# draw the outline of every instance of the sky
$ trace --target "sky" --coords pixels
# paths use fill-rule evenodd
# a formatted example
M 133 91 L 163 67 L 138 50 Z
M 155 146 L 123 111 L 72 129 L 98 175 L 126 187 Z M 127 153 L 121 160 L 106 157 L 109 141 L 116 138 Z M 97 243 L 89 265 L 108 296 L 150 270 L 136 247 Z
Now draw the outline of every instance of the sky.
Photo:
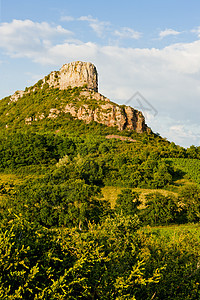
M 0 99 L 12 94 L 17 90 L 23 90 L 54 70 L 59 70 L 65 64 L 74 61 L 88 61 L 94 63 L 97 68 L 99 77 L 99 92 L 119 104 L 129 105 L 143 112 L 147 124 L 154 132 L 171 141 L 184 147 L 200 145 L 200 30 L 200 0 L 144 0 L 104 1 L 76 0 L 72 1 L 64 0 L 0 0 Z

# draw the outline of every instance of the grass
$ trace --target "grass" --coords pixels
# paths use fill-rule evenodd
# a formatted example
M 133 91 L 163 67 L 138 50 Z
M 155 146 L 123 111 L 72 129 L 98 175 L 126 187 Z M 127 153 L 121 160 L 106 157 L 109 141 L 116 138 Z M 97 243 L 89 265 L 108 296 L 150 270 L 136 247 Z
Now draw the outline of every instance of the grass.
M 112 209 L 116 206 L 115 205 L 117 198 L 118 194 L 120 194 L 122 189 L 123 188 L 111 186 L 106 186 L 102 188 L 103 200 L 105 200 L 109 201 Z
M 20 184 L 22 181 L 22 179 L 18 178 L 20 177 L 15 174 L 0 173 L 0 183 L 3 184 L 7 184 L 11 185 L 14 184 L 12 185 Z
M 153 235 L 158 236 L 163 236 L 171 240 L 174 238 L 176 238 L 182 234 L 187 234 L 187 233 L 193 236 L 199 241 L 200 241 L 200 224 L 195 224 L 192 223 L 188 224 L 184 224 L 176 225 L 178 224 L 163 226 L 159 226 L 153 227 L 147 226 L 142 228 L 141 230 L 144 232 L 152 233 Z
M 116 204 L 117 197 L 121 192 L 124 188 L 112 186 L 106 186 L 102 188 L 103 200 L 105 200 L 109 201 L 112 209 L 115 207 L 115 202 Z M 170 191 L 162 189 L 147 189 L 137 188 L 133 188 L 132 190 L 139 193 L 140 194 L 139 198 L 142 203 L 139 208 L 144 208 L 145 204 L 145 196 L 150 193 L 158 192 L 165 196 L 174 194 L 173 195 L 177 196 L 177 193 Z

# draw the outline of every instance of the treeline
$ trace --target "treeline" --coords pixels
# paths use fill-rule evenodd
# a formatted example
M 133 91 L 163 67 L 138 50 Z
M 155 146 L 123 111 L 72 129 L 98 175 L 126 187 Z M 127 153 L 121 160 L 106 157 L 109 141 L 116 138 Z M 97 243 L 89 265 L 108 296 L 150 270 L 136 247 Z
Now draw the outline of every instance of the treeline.
M 75 227 L 81 229 L 87 230 L 90 223 L 100 224 L 108 216 L 112 217 L 116 214 L 120 214 L 124 216 L 132 216 L 136 214 L 139 218 L 142 224 L 151 226 L 177 224 L 196 223 L 200 222 L 200 188 L 194 184 L 188 184 L 180 189 L 178 194 L 171 193 L 164 195 L 160 192 L 148 192 L 141 203 L 139 193 L 127 188 L 123 189 L 117 198 L 115 207 L 112 210 L 109 202 L 102 199 L 101 189 L 96 185 L 90 183 L 80 178 L 69 178 L 68 173 L 57 169 L 39 179 L 29 180 L 17 186 L 8 188 L 2 184 L 0 187 L 0 193 L 4 195 L 4 200 L 0 204 L 0 214 L 1 222 L 8 219 L 11 212 L 14 214 L 21 214 L 24 219 L 30 222 L 50 228 L 66 227 L 71 228 Z
M 92 183 L 98 185 L 114 185 L 130 187 L 151 187 L 160 188 L 172 183 L 173 176 L 177 175 L 170 163 L 161 159 L 164 155 L 164 147 L 159 153 L 157 148 L 148 143 L 140 141 L 136 143 L 123 142 L 118 140 L 108 140 L 104 137 L 98 136 L 96 137 L 89 135 L 85 138 L 79 137 L 60 135 L 49 133 L 44 134 L 29 132 L 23 133 L 18 131 L 18 133 L 3 135 L 0 136 L 0 167 L 2 170 L 7 169 L 13 170 L 22 166 L 41 165 L 55 165 L 60 159 L 60 165 L 67 158 L 66 163 L 63 163 L 63 168 L 70 178 L 79 178 L 84 180 L 88 183 Z
M 19 132 L 19 133 L 4 135 L 0 136 L 0 168 L 10 168 L 10 169 L 23 166 L 42 164 L 55 163 L 59 158 L 65 154 L 72 154 L 75 149 L 75 145 L 71 139 L 65 138 L 65 139 L 55 135 L 49 134 L 35 134 L 30 132 L 26 133 Z

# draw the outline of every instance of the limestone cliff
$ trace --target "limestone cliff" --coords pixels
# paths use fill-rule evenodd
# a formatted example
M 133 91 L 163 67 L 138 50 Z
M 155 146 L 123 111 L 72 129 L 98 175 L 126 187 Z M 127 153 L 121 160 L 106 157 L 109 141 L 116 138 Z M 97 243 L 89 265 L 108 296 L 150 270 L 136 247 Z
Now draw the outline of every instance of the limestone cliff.
M 77 61 L 79 62 L 74 62 L 63 65 L 59 72 L 55 71 L 51 72 L 49 76 L 45 77 L 43 80 L 44 83 L 48 83 L 50 87 L 57 87 L 61 89 L 67 89 L 69 86 L 74 87 L 87 86 L 87 88 L 95 91 L 98 92 L 98 76 L 96 68 L 92 63 L 87 62 L 83 62 Z
M 86 91 L 82 91 L 79 96 L 80 98 L 84 97 L 86 99 L 90 99 L 97 100 L 99 105 L 96 108 L 92 107 L 90 100 L 88 104 L 86 100 L 85 103 L 79 107 L 75 106 L 73 102 L 65 106 L 63 110 L 66 113 L 70 113 L 74 117 L 78 119 L 83 120 L 87 123 L 94 121 L 104 124 L 110 127 L 117 126 L 120 131 L 127 129 L 130 130 L 134 130 L 139 133 L 146 132 L 150 132 L 150 130 L 145 123 L 145 119 L 141 112 L 129 106 L 121 106 L 116 104 L 112 102 L 107 98 L 100 94 L 93 91 L 88 92 Z
M 96 68 L 92 63 L 78 61 L 63 65 L 60 71 L 54 71 L 52 72 L 41 80 L 34 86 L 25 90 L 27 91 L 18 91 L 10 97 L 10 103 L 15 102 L 24 96 L 43 88 L 57 88 L 61 90 L 69 90 L 77 87 L 81 87 L 78 94 L 69 102 L 67 99 L 66 104 L 63 98 L 62 105 L 58 108 L 52 107 L 49 111 L 48 118 L 58 118 L 60 113 L 70 113 L 75 118 L 83 120 L 87 123 L 94 121 L 110 126 L 117 126 L 119 130 L 134 130 L 139 133 L 152 131 L 146 126 L 143 114 L 139 111 L 129 106 L 122 106 L 112 102 L 109 99 L 98 93 L 98 76 Z M 38 121 L 46 117 L 42 111 L 39 112 L 35 118 L 27 116 L 24 123 L 30 124 L 34 121 Z

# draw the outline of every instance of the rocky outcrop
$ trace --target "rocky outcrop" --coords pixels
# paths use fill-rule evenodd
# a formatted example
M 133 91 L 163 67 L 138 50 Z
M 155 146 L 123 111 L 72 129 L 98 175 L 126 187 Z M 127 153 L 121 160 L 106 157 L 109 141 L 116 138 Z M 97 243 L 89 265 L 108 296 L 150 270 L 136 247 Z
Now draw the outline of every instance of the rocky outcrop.
M 60 71 L 53 71 L 48 75 L 41 80 L 32 88 L 28 88 L 24 91 L 16 91 L 10 98 L 10 102 L 15 102 L 19 99 L 30 92 L 34 92 L 38 87 L 43 88 L 46 84 L 50 87 L 54 88 L 58 88 L 62 90 L 68 89 L 70 87 L 87 87 L 88 90 L 93 90 L 98 93 L 98 75 L 95 65 L 89 62 L 85 62 L 78 61 L 65 64 L 61 67 Z
M 73 88 L 74 87 L 87 86 L 87 88 L 96 91 L 94 92 L 98 92 L 98 76 L 96 68 L 92 63 L 88 62 L 85 62 L 78 61 L 70 63 L 69 63 L 62 66 L 62 67 L 59 72 L 55 71 L 51 72 L 49 76 L 45 77 L 43 80 L 44 84 L 48 83 L 50 87 L 57 87 L 61 89 L 61 90 L 66 89 L 70 86 Z
M 66 105 L 63 110 L 64 113 L 70 113 L 74 117 L 80 120 L 84 120 L 86 123 L 90 123 L 91 121 L 95 121 L 99 123 L 104 124 L 109 127 L 117 126 L 120 131 L 127 129 L 128 130 L 134 130 L 139 133 L 150 132 L 151 130 L 145 123 L 145 119 L 141 112 L 129 106 L 121 106 L 116 104 L 112 102 L 107 98 L 98 93 L 93 93 L 92 96 L 97 99 L 101 99 L 98 106 L 95 108 L 91 108 L 91 104 L 87 104 L 87 100 L 81 107 L 77 107 L 72 103 Z
M 10 102 L 15 102 L 20 98 L 22 98 L 25 93 L 24 91 L 20 90 L 16 91 L 10 98 Z

